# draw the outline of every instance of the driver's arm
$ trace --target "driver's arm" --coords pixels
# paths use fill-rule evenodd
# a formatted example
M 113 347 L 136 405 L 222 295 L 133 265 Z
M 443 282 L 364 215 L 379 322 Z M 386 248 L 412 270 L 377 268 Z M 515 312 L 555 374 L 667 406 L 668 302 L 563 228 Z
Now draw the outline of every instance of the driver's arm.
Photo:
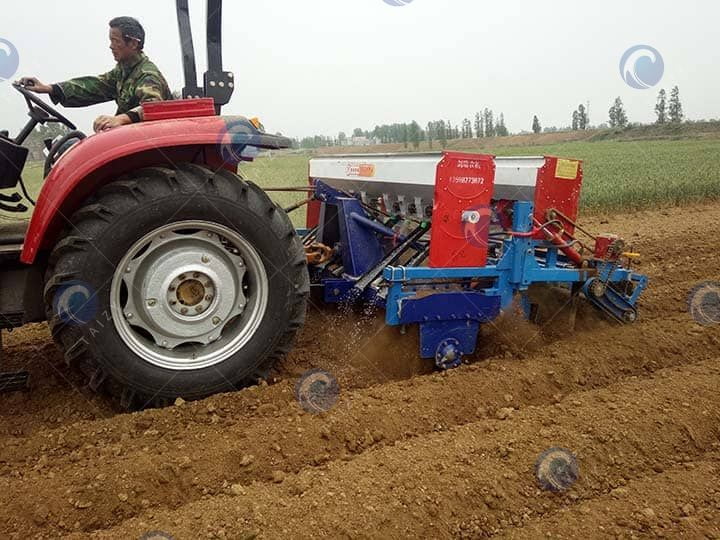
M 115 100 L 117 95 L 117 88 L 116 84 L 119 72 L 118 67 L 109 72 L 98 76 L 89 76 L 76 78 L 60 83 L 54 84 L 50 93 L 50 97 L 55 104 L 60 104 L 66 107 L 82 107 Z

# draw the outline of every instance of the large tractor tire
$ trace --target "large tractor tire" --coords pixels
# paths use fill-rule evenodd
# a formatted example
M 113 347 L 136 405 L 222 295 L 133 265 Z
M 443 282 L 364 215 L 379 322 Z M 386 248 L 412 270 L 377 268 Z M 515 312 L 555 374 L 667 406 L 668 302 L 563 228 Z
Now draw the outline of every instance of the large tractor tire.
M 50 255 L 45 291 L 46 306 L 53 335 L 64 350 L 68 364 L 77 364 L 89 377 L 89 386 L 94 390 L 104 388 L 119 399 L 122 408 L 131 409 L 168 404 L 177 398 L 196 399 L 246 386 L 266 377 L 274 362 L 290 350 L 294 336 L 304 322 L 309 283 L 303 246 L 285 212 L 274 204 L 260 188 L 225 170 L 216 172 L 187 163 L 175 169 L 155 168 L 141 169 L 105 186 L 71 218 L 72 225 Z

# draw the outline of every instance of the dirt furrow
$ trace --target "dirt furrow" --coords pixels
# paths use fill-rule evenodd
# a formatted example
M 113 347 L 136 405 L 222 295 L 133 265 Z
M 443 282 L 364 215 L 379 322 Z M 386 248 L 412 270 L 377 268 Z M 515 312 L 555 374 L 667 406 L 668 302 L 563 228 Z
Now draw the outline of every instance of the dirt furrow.
M 251 533 L 270 538 L 292 534 L 296 537 L 327 536 L 416 537 L 483 536 L 502 533 L 533 518 L 556 511 L 576 500 L 592 498 L 620 487 L 637 478 L 720 449 L 720 396 L 717 392 L 720 372 L 718 358 L 695 365 L 663 370 L 648 380 L 626 382 L 612 387 L 576 394 L 559 404 L 525 408 L 506 420 L 486 420 L 374 450 L 347 462 L 339 461 L 268 482 L 230 488 L 234 495 L 220 495 L 195 502 L 175 511 L 151 511 L 114 529 L 96 532 L 95 538 L 118 538 L 142 534 L 150 528 L 168 531 L 177 538 L 238 537 Z M 560 495 L 539 491 L 532 474 L 534 460 L 545 448 L 563 445 L 577 454 L 580 466 L 580 479 L 570 492 Z
M 680 537 L 711 538 L 720 536 L 720 487 L 717 482 L 720 477 L 720 453 L 711 452 L 698 461 L 689 461 L 664 471 L 630 481 L 624 486 L 614 489 L 609 493 L 587 501 L 580 501 L 553 514 L 531 520 L 519 528 L 511 530 L 502 537 L 514 539 L 549 537 L 560 539 L 585 539 L 592 532 L 593 536 L 601 538 L 646 537 Z
M 165 409 L 130 415 L 115 415 L 106 401 L 78 388 L 73 373 L 57 369 L 62 360 L 43 326 L 31 326 L 6 336 L 3 368 L 30 367 L 35 381 L 32 393 L 0 396 L 0 532 L 3 536 L 53 538 L 68 532 L 110 529 L 109 536 L 127 538 L 121 532 L 124 522 L 140 530 L 156 516 L 170 516 L 180 539 L 225 533 L 228 538 L 256 530 L 269 537 L 287 526 L 268 509 L 288 511 L 298 527 L 302 508 L 308 513 L 299 536 L 312 536 L 316 531 L 361 536 L 369 534 L 359 523 L 380 523 L 379 531 L 398 534 L 477 536 L 511 532 L 517 524 L 544 526 L 558 511 L 587 497 L 587 505 L 611 489 L 648 478 L 653 467 L 663 470 L 681 460 L 698 458 L 706 450 L 710 427 L 685 420 L 687 447 L 676 443 L 670 455 L 657 455 L 645 428 L 636 425 L 649 410 L 658 428 L 667 421 L 657 412 L 695 411 L 698 420 L 709 420 L 694 399 L 671 396 L 675 379 L 665 379 L 667 367 L 705 383 L 696 370 L 706 368 L 706 379 L 717 381 L 717 373 L 707 361 L 720 351 L 720 327 L 700 327 L 687 314 L 687 295 L 698 282 L 720 278 L 720 238 L 697 231 L 720 229 L 720 204 L 588 220 L 593 231 L 610 230 L 624 235 L 643 256 L 637 269 L 650 275 L 652 284 L 641 300 L 641 323 L 623 328 L 601 321 L 590 307 L 580 309 L 576 333 L 568 334 L 562 296 L 542 290 L 541 330 L 510 317 L 485 326 L 473 364 L 447 374 L 430 374 L 433 363 L 417 358 L 417 337 L 384 326 L 381 315 L 313 309 L 295 350 L 275 371 L 273 384 Z M 596 482 L 560 498 L 532 493 L 525 483 L 533 428 L 539 443 L 556 436 L 555 442 L 589 450 Z M 341 401 L 330 413 L 317 417 L 302 412 L 294 401 L 293 384 L 298 375 L 315 366 L 329 370 L 341 380 Z M 628 448 L 606 429 L 621 414 L 626 422 L 615 426 L 643 456 L 627 456 Z M 224 506 L 233 510 L 229 528 L 204 516 L 205 504 L 212 512 Z M 600 438 L 574 412 L 595 403 L 588 417 L 601 423 Z M 445 462 L 441 452 L 455 448 L 455 432 L 461 448 L 485 440 L 468 458 L 451 450 Z M 483 485 L 474 487 L 462 478 L 456 491 L 443 478 L 461 478 L 468 468 Z M 694 534 L 694 520 L 682 518 L 667 531 Z M 401 504 L 366 490 L 375 481 L 380 488 L 400 495 Z M 601 442 L 620 451 L 609 465 L 600 459 Z M 658 402 L 650 400 L 650 379 L 666 385 L 668 395 L 652 391 Z M 642 387 L 644 408 L 632 409 L 640 402 L 626 390 L 636 384 Z M 360 488 L 354 493 L 339 473 L 344 469 Z M 711 504 L 697 504 L 698 515 L 715 515 Z M 308 507 L 302 499 L 312 496 L 321 504 Z M 613 530 L 643 532 L 615 524 Z M 503 484 L 499 497 L 489 486 Z M 670 426 L 671 437 L 678 435 L 677 426 Z M 252 503 L 251 493 L 258 494 L 260 503 Z M 476 495 L 479 511 L 470 501 Z M 448 500 L 435 498 L 437 490 Z
M 373 447 L 388 445 L 409 437 L 418 437 L 483 418 L 493 417 L 505 410 L 552 403 L 578 391 L 607 386 L 628 377 L 645 377 L 661 368 L 685 364 L 714 356 L 720 346 L 720 328 L 696 328 L 688 322 L 667 326 L 664 321 L 651 321 L 635 327 L 614 327 L 554 344 L 523 361 L 495 361 L 463 368 L 453 372 L 344 393 L 337 407 L 321 419 L 301 412 L 293 400 L 292 386 L 286 382 L 270 387 L 250 389 L 233 396 L 236 405 L 229 411 L 222 406 L 229 396 L 222 396 L 205 402 L 93 422 L 85 422 L 8 444 L 0 462 L 0 475 L 6 488 L 0 494 L 0 518 L 16 528 L 34 527 L 38 514 L 46 516 L 41 528 L 59 526 L 56 516 L 67 516 L 89 531 L 100 523 L 113 525 L 150 507 L 176 507 L 209 494 L 216 494 L 229 485 L 271 480 L 278 473 L 290 473 L 338 459 L 348 459 Z M 68 495 L 47 500 L 40 508 L 30 503 L 39 491 Z M 250 410 L 250 415 L 235 416 L 237 408 Z M 629 336 L 637 339 L 627 346 Z

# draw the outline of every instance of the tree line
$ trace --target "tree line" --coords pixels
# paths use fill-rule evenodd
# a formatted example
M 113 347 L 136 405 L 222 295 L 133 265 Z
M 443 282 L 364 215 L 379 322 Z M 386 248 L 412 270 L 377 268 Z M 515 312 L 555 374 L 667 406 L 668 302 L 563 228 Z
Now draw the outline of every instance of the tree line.
M 403 143 L 406 149 L 411 146 L 415 149 L 419 148 L 421 142 L 427 141 L 430 148 L 434 148 L 432 143 L 437 142 L 444 147 L 448 140 L 504 136 L 511 134 L 505 123 L 504 113 L 500 113 L 496 118 L 494 112 L 490 109 L 486 108 L 471 117 L 464 118 L 460 124 L 454 124 L 449 120 L 442 120 L 430 121 L 423 129 L 416 120 L 406 123 L 400 123 L 376 125 L 373 130 L 365 130 L 356 127 L 352 133 L 352 138 L 365 138 L 375 140 L 382 144 L 391 143 Z M 350 139 L 345 132 L 340 132 L 335 138 L 319 135 L 304 138 L 296 142 L 297 147 L 311 149 L 326 146 L 347 144 Z
M 505 123 L 504 113 L 500 113 L 497 118 L 491 109 L 486 108 L 471 117 L 464 118 L 460 124 L 454 124 L 448 120 L 429 121 L 423 129 L 415 120 L 408 123 L 400 123 L 376 125 L 372 131 L 355 128 L 351 136 L 356 139 L 363 137 L 383 144 L 392 143 L 403 143 L 405 148 L 412 147 L 417 150 L 421 142 L 426 141 L 431 149 L 436 141 L 441 147 L 446 146 L 448 140 L 508 136 L 510 133 Z M 660 90 L 654 109 L 656 124 L 681 123 L 684 116 L 678 85 L 671 89 L 669 99 L 664 88 Z M 318 135 L 294 141 L 296 147 L 311 149 L 326 146 L 347 145 L 350 139 L 344 132 L 340 132 L 336 138 Z M 623 128 L 629 125 L 628 114 L 619 95 L 609 108 L 607 125 L 612 128 Z M 571 113 L 570 130 L 585 130 L 591 127 L 588 108 L 582 103 Z M 562 129 L 551 127 L 543 129 L 538 115 L 533 115 L 531 129 L 533 133 L 561 131 Z
M 675 86 L 671 89 L 669 101 L 665 89 L 661 89 L 657 97 L 656 104 L 654 108 L 654 112 L 656 116 L 656 124 L 660 125 L 668 123 L 678 123 L 682 122 L 684 115 L 678 86 Z M 621 98 L 617 97 L 608 112 L 609 116 L 608 123 L 610 127 L 618 127 L 622 128 L 628 126 L 629 122 L 628 117 L 623 104 Z
M 655 124 L 678 123 L 682 122 L 684 115 L 678 85 L 671 89 L 669 101 L 665 89 L 661 89 L 658 95 L 654 111 L 656 118 Z M 621 99 L 618 95 L 609 109 L 607 125 L 612 128 L 623 128 L 629 125 L 628 115 Z M 588 108 L 582 103 L 572 112 L 570 130 L 584 130 L 590 128 Z M 543 130 L 539 118 L 535 115 L 532 122 L 532 133 L 539 133 Z M 545 129 L 544 131 L 561 131 L 554 127 Z

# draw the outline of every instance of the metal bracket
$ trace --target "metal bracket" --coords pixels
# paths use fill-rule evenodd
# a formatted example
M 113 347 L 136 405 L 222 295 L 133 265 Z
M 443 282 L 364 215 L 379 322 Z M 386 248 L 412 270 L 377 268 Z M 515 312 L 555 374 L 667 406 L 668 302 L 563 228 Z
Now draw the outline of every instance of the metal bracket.
M 220 114 L 222 106 L 227 104 L 230 100 L 235 88 L 234 73 L 223 70 L 222 61 L 222 0 L 207 0 L 207 16 L 206 31 L 208 70 L 204 75 L 204 88 L 199 88 L 197 80 L 197 71 L 189 11 L 188 0 L 176 0 L 176 6 L 180 38 L 185 86 L 182 91 L 182 98 L 212 97 L 215 102 L 216 113 Z

